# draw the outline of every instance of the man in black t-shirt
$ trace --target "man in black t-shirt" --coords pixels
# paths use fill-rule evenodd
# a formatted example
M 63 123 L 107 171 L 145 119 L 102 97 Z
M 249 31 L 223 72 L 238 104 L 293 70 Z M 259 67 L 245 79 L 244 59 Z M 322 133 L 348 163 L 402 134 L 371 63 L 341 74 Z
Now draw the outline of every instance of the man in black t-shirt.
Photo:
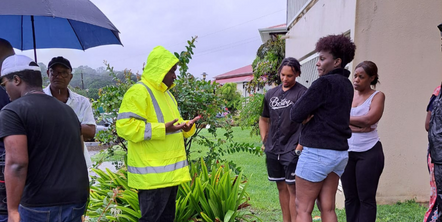
M 268 91 L 265 96 L 263 103 L 263 112 L 259 120 L 259 126 L 262 141 L 265 148 L 267 169 L 269 181 L 275 181 L 279 192 L 279 198 L 283 216 L 283 222 L 296 221 L 296 208 L 295 201 L 296 197 L 295 180 L 295 172 L 299 153 L 295 151 L 299 139 L 300 131 L 300 124 L 290 121 L 290 107 L 303 95 L 307 88 L 301 84 L 296 82 L 296 78 L 301 74 L 299 62 L 295 59 L 290 57 L 283 60 L 278 71 L 282 84 Z
M 1 86 L 5 88 L 12 102 L 5 106 L 0 112 L 0 137 L 4 141 L 6 152 L 5 178 L 7 191 L 9 221 L 54 221 L 58 220 L 75 222 L 80 221 L 84 211 L 89 192 L 88 176 L 83 152 L 80 123 L 75 113 L 70 107 L 54 98 L 45 94 L 42 90 L 42 81 L 40 69 L 36 63 L 26 56 L 14 55 L 6 58 L 2 64 L 1 73 Z

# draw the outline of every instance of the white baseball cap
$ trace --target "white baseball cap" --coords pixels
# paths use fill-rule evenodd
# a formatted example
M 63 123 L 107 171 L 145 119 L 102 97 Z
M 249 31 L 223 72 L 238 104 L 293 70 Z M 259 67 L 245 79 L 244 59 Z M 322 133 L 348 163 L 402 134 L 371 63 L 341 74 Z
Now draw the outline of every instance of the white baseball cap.
M 13 73 L 28 70 L 37 71 L 41 71 L 41 70 L 37 63 L 35 62 L 30 58 L 26 56 L 22 55 L 11 55 L 4 60 L 1 67 L 1 76 L 4 76 Z

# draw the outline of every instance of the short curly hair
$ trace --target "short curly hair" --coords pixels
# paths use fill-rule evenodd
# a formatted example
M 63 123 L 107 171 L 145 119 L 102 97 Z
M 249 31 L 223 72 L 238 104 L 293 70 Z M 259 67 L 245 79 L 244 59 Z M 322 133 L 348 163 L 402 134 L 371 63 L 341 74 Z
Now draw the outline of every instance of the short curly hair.
M 342 62 L 341 63 L 341 67 L 343 68 L 350 62 L 354 59 L 354 58 L 356 47 L 355 45 L 349 38 L 342 34 L 338 35 L 331 35 L 324 37 L 320 38 L 316 44 L 316 49 L 315 47 L 316 52 L 325 51 L 327 51 L 331 53 L 335 59 L 337 58 L 341 58 Z

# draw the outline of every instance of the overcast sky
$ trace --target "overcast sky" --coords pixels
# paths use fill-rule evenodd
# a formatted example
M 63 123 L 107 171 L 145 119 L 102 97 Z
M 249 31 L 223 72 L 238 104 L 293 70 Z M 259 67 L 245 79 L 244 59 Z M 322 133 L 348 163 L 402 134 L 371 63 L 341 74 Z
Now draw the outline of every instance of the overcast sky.
M 198 77 L 205 72 L 211 77 L 251 64 L 255 57 L 257 48 L 262 44 L 258 29 L 286 23 L 286 0 L 220 0 L 216 1 L 204 0 L 189 0 L 185 1 L 171 0 L 154 1 L 138 0 L 91 0 L 101 10 L 120 31 L 120 38 L 124 46 L 114 45 L 99 46 L 85 51 L 70 49 L 41 49 L 37 50 L 38 61 L 47 64 L 52 57 L 61 55 L 69 59 L 74 68 L 84 64 L 93 68 L 103 66 L 104 59 L 117 70 L 130 69 L 135 73 L 140 73 L 150 51 L 157 45 L 161 45 L 172 52 L 180 52 L 184 50 L 188 40 L 193 36 L 198 36 L 194 56 L 189 65 L 189 72 Z M 33 50 L 27 50 L 19 53 L 23 53 L 33 58 Z

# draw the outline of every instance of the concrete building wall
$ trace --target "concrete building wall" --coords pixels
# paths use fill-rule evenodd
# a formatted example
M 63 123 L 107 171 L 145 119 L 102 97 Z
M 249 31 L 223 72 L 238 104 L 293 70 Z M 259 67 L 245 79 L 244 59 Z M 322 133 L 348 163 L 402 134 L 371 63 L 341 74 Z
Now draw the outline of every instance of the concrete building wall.
M 415 198 L 419 201 L 428 201 L 430 192 L 428 171 L 426 165 L 427 134 L 424 128 L 425 110 L 434 88 L 442 82 L 442 65 L 441 36 L 436 26 L 442 22 L 442 0 L 419 1 L 407 0 L 357 0 L 355 31 L 354 37 L 357 47 L 354 65 L 364 60 L 372 60 L 378 65 L 381 84 L 376 88 L 386 94 L 385 111 L 378 127 L 385 154 L 385 167 L 381 178 L 377 196 L 378 204 L 389 203 Z
M 355 1 L 335 0 L 312 0 L 308 10 L 293 23 L 287 24 L 289 37 L 286 41 L 286 55 L 300 59 L 311 57 L 315 44 L 319 38 L 331 34 L 337 34 L 350 31 L 350 37 L 354 40 L 357 47 L 355 60 L 349 65 L 350 70 L 361 61 L 372 60 L 378 65 L 381 84 L 376 88 L 386 94 L 386 101 L 384 114 L 378 126 L 379 135 L 383 144 L 385 156 L 385 167 L 380 182 L 377 197 L 379 204 L 388 204 L 411 199 L 415 199 L 420 202 L 428 201 L 430 192 L 428 171 L 426 166 L 427 134 L 424 128 L 425 110 L 432 92 L 442 82 L 442 65 L 441 36 L 436 26 L 442 22 L 442 0 L 429 0 L 421 2 L 410 0 L 359 0 Z M 337 206 L 342 208 L 343 200 L 342 193 L 338 192 Z
M 286 41 L 286 56 L 288 56 L 300 59 L 314 51 L 317 40 L 321 37 L 332 34 L 340 34 L 354 29 L 355 19 L 355 13 L 356 1 L 340 0 L 314 0 L 309 2 L 314 5 L 299 19 L 294 24 L 287 24 L 289 28 L 289 32 L 286 34 L 290 37 Z M 289 0 L 289 2 L 295 1 L 297 0 Z M 353 36 L 351 31 L 350 35 Z

